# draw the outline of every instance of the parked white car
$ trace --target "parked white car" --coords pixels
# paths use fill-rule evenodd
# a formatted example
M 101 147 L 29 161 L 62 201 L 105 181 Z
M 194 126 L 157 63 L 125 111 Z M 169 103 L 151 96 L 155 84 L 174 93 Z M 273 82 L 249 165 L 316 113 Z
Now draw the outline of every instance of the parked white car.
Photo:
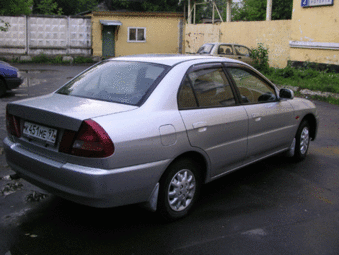
M 251 49 L 243 45 L 224 43 L 207 43 L 203 45 L 202 45 L 197 52 L 197 54 L 206 55 L 225 57 L 242 61 L 249 64 L 253 64 L 253 59 L 250 57 Z

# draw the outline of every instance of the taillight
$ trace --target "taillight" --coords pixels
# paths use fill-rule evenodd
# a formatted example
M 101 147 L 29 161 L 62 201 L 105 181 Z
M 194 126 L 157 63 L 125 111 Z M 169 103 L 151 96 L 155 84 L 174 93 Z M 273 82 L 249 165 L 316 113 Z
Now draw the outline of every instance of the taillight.
M 6 106 L 6 128 L 8 133 L 14 136 L 19 137 L 21 136 L 20 125 L 20 120 L 19 118 L 8 113 L 8 110 Z
M 99 124 L 92 120 L 85 120 L 82 124 L 78 133 L 66 130 L 62 138 L 60 145 L 59 151 L 67 153 L 78 156 L 87 157 L 107 157 L 113 154 L 114 150 L 114 145 L 110 138 L 106 132 Z

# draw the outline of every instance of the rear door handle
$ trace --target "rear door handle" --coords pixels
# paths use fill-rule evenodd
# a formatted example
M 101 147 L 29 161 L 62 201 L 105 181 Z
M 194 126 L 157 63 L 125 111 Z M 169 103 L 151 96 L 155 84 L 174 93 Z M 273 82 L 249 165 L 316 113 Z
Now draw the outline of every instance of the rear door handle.
M 198 132 L 203 132 L 207 130 L 207 122 L 202 121 L 200 122 L 193 123 L 193 127 L 194 129 L 198 129 Z
M 255 121 L 260 121 L 262 116 L 260 114 L 254 113 L 253 112 L 252 117 Z

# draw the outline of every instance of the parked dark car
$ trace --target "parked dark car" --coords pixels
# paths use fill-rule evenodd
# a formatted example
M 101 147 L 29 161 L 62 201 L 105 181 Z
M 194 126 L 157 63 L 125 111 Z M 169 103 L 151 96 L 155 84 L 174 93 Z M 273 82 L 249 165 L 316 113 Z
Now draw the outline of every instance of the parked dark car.
M 6 62 L 2 61 L 0 61 L 0 97 L 4 95 L 8 89 L 9 90 L 19 87 L 23 80 L 22 79 L 19 70 Z

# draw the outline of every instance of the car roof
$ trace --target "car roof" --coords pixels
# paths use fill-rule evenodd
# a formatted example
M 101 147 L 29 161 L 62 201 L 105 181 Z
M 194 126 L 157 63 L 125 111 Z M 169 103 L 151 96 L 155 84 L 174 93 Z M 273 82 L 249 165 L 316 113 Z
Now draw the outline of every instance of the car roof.
M 188 62 L 188 61 L 200 63 L 209 62 L 225 62 L 242 63 L 242 62 L 235 60 L 222 57 L 207 56 L 190 54 L 186 55 L 180 54 L 143 54 L 141 55 L 135 55 L 113 58 L 109 59 L 111 60 L 118 61 L 127 61 L 144 62 L 160 64 L 171 66 L 173 66 L 183 62 Z

